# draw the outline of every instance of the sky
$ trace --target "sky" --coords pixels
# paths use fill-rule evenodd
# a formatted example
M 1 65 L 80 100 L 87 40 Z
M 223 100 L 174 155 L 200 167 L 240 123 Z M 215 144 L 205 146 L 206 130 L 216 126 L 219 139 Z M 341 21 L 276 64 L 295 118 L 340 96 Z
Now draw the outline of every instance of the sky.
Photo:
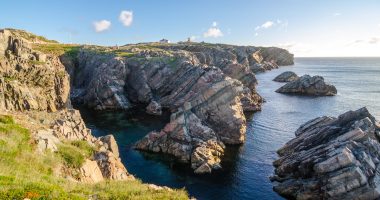
M 223 43 L 239 45 L 268 46 L 276 46 L 288 49 L 298 57 L 347 57 L 380 56 L 380 0 L 239 0 L 189 0 L 185 1 L 173 0 L 79 0 L 3 0 L 1 4 L 0 21 L 0 28 L 13 28 L 22 29 L 65 43 L 108 45 L 121 45 L 133 43 L 157 41 L 164 38 L 173 42 L 184 41 L 190 38 L 194 41 L 199 42 Z

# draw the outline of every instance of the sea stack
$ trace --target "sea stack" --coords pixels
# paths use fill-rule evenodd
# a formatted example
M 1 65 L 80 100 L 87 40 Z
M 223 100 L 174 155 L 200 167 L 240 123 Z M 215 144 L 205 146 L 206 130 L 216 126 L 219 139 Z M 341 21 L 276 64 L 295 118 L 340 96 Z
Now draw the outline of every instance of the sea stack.
M 294 81 L 288 83 L 276 90 L 276 92 L 281 93 L 289 93 L 305 95 L 316 96 L 333 96 L 337 94 L 337 90 L 335 86 L 332 85 L 325 82 L 323 77 L 319 76 L 314 76 L 312 77 L 308 75 L 305 75 Z

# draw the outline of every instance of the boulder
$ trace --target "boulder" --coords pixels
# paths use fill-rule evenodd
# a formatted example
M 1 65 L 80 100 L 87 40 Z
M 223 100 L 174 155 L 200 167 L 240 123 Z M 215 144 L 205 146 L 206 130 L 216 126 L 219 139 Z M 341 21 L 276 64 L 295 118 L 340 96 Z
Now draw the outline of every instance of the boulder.
M 273 81 L 280 82 L 291 82 L 296 80 L 299 79 L 298 75 L 296 73 L 289 71 L 285 71 L 287 72 L 284 72 L 274 78 Z
M 288 83 L 276 90 L 276 92 L 281 93 L 299 94 L 303 95 L 320 96 L 333 96 L 337 94 L 337 89 L 333 85 L 325 83 L 324 78 L 320 76 L 314 76 L 312 77 L 308 75 L 304 75 L 298 79 Z
M 380 128 L 379 124 L 365 107 L 355 111 L 350 111 L 343 114 L 336 118 L 332 117 L 321 117 L 308 121 L 296 131 L 296 137 L 288 142 L 278 150 L 279 159 L 274 162 L 275 170 L 275 176 L 270 178 L 274 182 L 274 191 L 287 198 L 294 199 L 376 199 L 380 198 L 380 144 L 378 139 Z

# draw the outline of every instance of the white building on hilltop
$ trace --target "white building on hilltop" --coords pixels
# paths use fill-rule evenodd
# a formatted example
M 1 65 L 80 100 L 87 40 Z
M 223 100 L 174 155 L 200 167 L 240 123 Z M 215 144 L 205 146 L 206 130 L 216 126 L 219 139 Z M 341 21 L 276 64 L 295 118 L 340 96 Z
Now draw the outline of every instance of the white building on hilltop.
M 158 42 L 163 43 L 170 43 L 170 41 L 166 39 L 162 39 Z

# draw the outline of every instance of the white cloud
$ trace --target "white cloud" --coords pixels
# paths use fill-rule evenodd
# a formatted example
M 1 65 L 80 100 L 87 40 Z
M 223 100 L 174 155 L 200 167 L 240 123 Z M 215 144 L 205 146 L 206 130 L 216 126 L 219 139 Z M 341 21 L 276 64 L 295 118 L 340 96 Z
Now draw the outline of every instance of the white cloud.
M 96 32 L 102 32 L 109 29 L 111 25 L 111 22 L 106 20 L 100 20 L 102 21 L 97 21 L 93 22 L 93 26 L 94 26 Z
M 123 24 L 123 25 L 127 27 L 131 25 L 133 21 L 133 12 L 131 11 L 121 11 L 120 16 L 119 14 L 119 19 Z
M 266 22 L 261 25 L 256 27 L 255 29 L 256 31 L 262 29 L 267 29 L 273 26 L 274 24 L 274 22 L 272 21 L 268 21 Z
M 267 21 L 261 25 L 255 27 L 255 36 L 258 36 L 258 32 L 263 30 L 265 29 L 269 29 L 276 26 L 277 27 L 279 28 L 277 29 L 285 29 L 285 33 L 287 30 L 288 24 L 289 24 L 287 20 L 282 20 L 278 19 L 275 21 Z
M 333 14 L 335 15 L 333 16 L 337 16 L 335 17 L 340 16 L 342 15 L 342 14 L 338 12 Z
M 216 38 L 218 37 L 222 37 L 223 35 L 222 31 L 217 27 L 218 23 L 217 22 L 213 22 L 212 25 L 213 26 L 209 28 L 203 35 L 203 36 L 207 38 L 208 37 L 212 37 Z

